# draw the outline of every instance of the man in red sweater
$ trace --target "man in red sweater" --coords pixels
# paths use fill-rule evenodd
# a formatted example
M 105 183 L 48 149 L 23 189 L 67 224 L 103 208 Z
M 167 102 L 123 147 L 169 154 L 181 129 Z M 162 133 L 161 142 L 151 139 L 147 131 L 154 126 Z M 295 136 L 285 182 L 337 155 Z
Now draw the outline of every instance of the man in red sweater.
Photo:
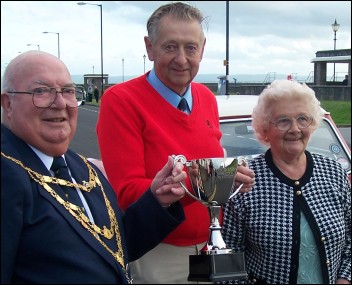
M 142 76 L 111 87 L 106 90 L 102 98 L 97 128 L 98 141 L 102 158 L 107 175 L 117 194 L 120 206 L 124 209 L 137 200 L 151 184 L 152 179 L 165 162 L 168 155 L 182 154 L 189 160 L 199 158 L 224 157 L 224 152 L 220 143 L 221 135 L 217 103 L 214 95 L 206 86 L 192 81 L 198 72 L 206 40 L 201 26 L 204 18 L 199 10 L 187 4 L 178 2 L 161 6 L 151 15 L 147 23 L 148 36 L 144 38 L 149 60 L 154 61 L 154 68 Z M 210 222 L 208 210 L 205 206 L 186 195 L 181 201 L 187 219 L 180 225 L 160 244 L 131 265 L 131 272 L 135 283 L 189 283 L 187 279 L 189 271 L 189 255 L 197 254 L 208 239 Z M 245 183 L 243 192 L 249 190 L 254 182 L 254 174 L 247 168 L 239 167 L 239 173 L 235 179 Z M 187 100 L 186 111 L 180 111 L 177 107 L 182 97 Z M 191 189 L 189 181 L 186 182 L 187 188 Z

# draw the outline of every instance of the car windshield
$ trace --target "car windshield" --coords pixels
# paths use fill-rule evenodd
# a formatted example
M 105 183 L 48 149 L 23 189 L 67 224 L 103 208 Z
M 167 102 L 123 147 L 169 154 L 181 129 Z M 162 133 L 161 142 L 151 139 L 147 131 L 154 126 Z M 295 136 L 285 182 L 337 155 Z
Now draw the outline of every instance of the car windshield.
M 251 119 L 231 119 L 229 120 L 220 120 L 220 127 L 223 134 L 221 141 L 222 146 L 225 150 L 228 157 L 232 157 L 243 156 L 249 160 L 266 151 L 267 147 L 258 142 L 251 126 Z M 338 137 L 330 123 L 325 117 L 318 128 L 313 134 L 307 146 L 307 150 L 313 153 L 319 153 L 340 162 L 344 169 L 350 174 L 351 172 L 351 166 L 347 150 L 338 139 Z

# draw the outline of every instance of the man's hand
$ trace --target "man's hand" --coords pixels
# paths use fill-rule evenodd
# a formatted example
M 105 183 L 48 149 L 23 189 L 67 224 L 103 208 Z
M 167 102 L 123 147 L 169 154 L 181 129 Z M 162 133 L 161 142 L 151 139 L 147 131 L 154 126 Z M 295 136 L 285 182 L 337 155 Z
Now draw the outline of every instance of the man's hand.
M 185 191 L 179 182 L 185 183 L 187 175 L 185 171 L 183 171 L 184 165 L 180 162 L 176 162 L 173 167 L 174 159 L 169 155 L 168 161 L 164 167 L 158 172 L 153 180 L 150 188 L 160 203 L 163 207 L 167 207 L 173 203 L 181 199 L 185 195 Z

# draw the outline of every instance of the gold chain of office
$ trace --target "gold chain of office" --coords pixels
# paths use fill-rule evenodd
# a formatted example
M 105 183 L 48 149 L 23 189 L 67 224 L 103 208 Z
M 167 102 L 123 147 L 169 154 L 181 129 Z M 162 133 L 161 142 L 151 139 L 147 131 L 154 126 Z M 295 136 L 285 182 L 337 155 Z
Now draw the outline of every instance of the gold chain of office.
M 124 260 L 124 256 L 122 248 L 121 237 L 115 213 L 107 198 L 102 185 L 95 170 L 87 161 L 83 156 L 80 156 L 86 165 L 89 171 L 89 183 L 86 182 L 85 185 L 70 182 L 65 180 L 43 175 L 38 173 L 26 166 L 20 161 L 1 152 L 2 156 L 14 162 L 19 165 L 28 172 L 29 176 L 36 182 L 43 186 L 48 193 L 58 201 L 73 217 L 98 240 L 101 244 L 121 265 L 125 270 Z M 57 184 L 72 187 L 76 187 L 82 190 L 89 192 L 98 184 L 103 195 L 107 209 L 110 222 L 110 230 L 105 225 L 101 228 L 91 222 L 81 209 L 80 207 L 62 199 L 48 184 L 49 183 Z M 100 235 L 110 240 L 116 234 L 117 249 L 118 248 L 117 252 L 113 252 L 99 236 Z

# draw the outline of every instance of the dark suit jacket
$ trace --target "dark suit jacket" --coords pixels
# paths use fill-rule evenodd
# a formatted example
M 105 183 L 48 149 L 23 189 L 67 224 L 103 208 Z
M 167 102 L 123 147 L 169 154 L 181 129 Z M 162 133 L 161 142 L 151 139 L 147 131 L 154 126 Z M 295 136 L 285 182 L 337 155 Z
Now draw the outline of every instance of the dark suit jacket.
M 22 167 L 1 155 L 1 283 L 76 283 L 87 284 L 126 283 L 125 275 L 120 265 L 106 249 L 61 205 L 38 183 L 34 181 Z M 184 213 L 179 203 L 175 203 L 166 210 L 160 206 L 150 190 L 143 196 L 124 213 L 118 208 L 115 194 L 104 175 L 94 166 L 102 183 L 106 194 L 116 214 L 122 239 L 125 259 L 125 263 L 135 260 L 154 247 L 184 219 Z M 51 175 L 42 162 L 27 144 L 18 138 L 5 126 L 1 124 L 1 150 L 4 154 L 15 158 L 34 171 L 46 175 Z M 96 187 L 89 192 L 82 192 L 90 208 L 97 225 L 110 225 L 105 203 L 100 188 Z M 78 155 L 69 150 L 65 155 L 66 160 L 73 176 L 77 182 L 88 181 L 88 173 L 86 165 Z M 115 238 L 108 245 L 116 253 L 116 242 Z M 62 194 L 61 189 L 58 185 L 51 185 L 57 193 Z

